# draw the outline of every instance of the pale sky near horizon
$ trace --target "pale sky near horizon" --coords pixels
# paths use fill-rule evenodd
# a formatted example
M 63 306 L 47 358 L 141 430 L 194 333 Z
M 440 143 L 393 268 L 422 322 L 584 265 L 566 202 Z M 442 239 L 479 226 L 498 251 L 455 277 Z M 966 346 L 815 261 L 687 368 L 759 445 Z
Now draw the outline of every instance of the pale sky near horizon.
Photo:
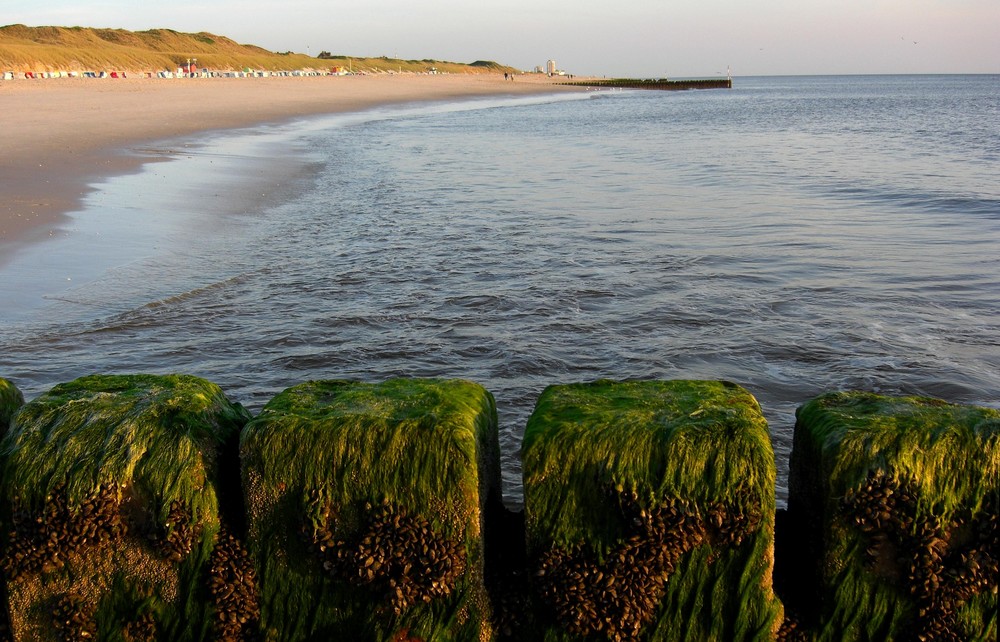
M 714 76 L 731 67 L 733 75 L 912 73 L 1000 73 L 1000 0 L 703 0 L 681 4 L 640 0 L 595 1 L 451 0 L 346 2 L 314 0 L 238 0 L 147 2 L 131 0 L 0 0 L 0 25 L 112 27 L 133 30 L 167 28 L 185 32 L 209 32 L 275 51 L 293 51 L 315 55 L 324 50 L 337 54 L 467 62 L 491 60 L 529 70 L 553 58 L 561 70 L 582 75 L 646 77 Z

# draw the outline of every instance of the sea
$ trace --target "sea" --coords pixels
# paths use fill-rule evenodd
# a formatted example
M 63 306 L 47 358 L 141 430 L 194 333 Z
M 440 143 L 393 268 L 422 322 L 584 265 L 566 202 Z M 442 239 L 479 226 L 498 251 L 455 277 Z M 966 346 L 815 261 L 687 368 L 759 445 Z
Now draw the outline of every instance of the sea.
M 778 472 L 777 503 L 784 505 L 796 407 L 818 394 L 839 389 L 930 396 L 958 403 L 1000 407 L 1000 75 L 736 77 L 732 89 L 691 91 L 601 90 L 404 105 L 195 136 L 127 151 L 148 162 L 131 174 L 100 179 L 81 205 L 47 240 L 6 249 L 0 260 L 0 376 L 12 380 L 30 399 L 59 383 L 92 373 L 185 373 L 207 378 L 255 413 L 276 393 L 307 380 L 441 377 L 474 380 L 494 394 L 498 405 L 505 501 L 514 508 L 521 504 L 519 448 L 524 426 L 545 386 L 594 380 L 707 379 L 737 382 L 758 398 L 769 424 Z

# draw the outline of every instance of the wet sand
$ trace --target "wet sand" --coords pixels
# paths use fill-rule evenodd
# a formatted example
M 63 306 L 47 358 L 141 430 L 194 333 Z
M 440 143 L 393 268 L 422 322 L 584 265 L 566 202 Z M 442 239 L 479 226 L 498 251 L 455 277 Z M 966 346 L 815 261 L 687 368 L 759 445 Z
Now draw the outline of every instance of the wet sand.
M 168 79 L 62 79 L 0 81 L 0 111 L 3 115 L 0 143 L 0 246 L 45 238 L 80 201 L 95 178 L 129 172 L 145 161 L 140 154 L 122 153 L 155 141 L 208 131 L 249 126 L 309 115 L 358 111 L 380 105 L 424 101 L 437 101 L 493 95 L 511 95 L 581 90 L 557 85 L 545 76 L 524 76 L 512 82 L 495 75 L 401 75 L 384 76 Z

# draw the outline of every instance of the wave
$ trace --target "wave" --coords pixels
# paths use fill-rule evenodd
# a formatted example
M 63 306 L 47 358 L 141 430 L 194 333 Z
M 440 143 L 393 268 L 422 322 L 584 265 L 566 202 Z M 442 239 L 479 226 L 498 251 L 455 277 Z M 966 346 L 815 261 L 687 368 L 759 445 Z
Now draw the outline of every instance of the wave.
M 936 190 L 902 189 L 898 186 L 882 185 L 866 185 L 850 184 L 822 188 L 835 198 L 857 201 L 867 204 L 884 205 L 930 213 L 975 216 L 991 219 L 1000 219 L 1000 199 L 986 196 L 974 196 Z
M 163 322 L 157 318 L 167 311 L 186 306 L 192 302 L 199 301 L 246 282 L 268 271 L 266 268 L 240 274 L 188 289 L 184 291 L 140 304 L 128 310 L 117 313 L 80 334 L 90 334 L 114 333 L 133 329 L 158 325 Z M 210 305 L 201 311 L 212 309 Z

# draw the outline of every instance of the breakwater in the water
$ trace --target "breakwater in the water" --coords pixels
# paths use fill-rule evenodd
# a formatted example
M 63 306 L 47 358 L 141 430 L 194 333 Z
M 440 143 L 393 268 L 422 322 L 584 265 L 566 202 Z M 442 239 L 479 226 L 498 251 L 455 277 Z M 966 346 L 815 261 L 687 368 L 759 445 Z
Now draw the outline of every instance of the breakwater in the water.
M 611 381 L 549 386 L 538 400 L 523 437 L 525 513 L 513 515 L 500 505 L 497 412 L 492 393 L 463 379 L 393 379 L 379 384 L 316 380 L 286 389 L 253 416 L 209 381 L 187 375 L 88 376 L 56 387 L 27 403 L 15 386 L 0 378 L 0 510 L 5 638 L 15 640 L 670 640 L 703 639 L 752 640 L 995 639 L 997 631 L 998 486 L 1000 477 L 1000 411 L 916 397 L 887 397 L 865 393 L 829 393 L 804 402 L 797 414 L 788 512 L 774 510 L 775 463 L 766 422 L 754 397 L 739 385 L 718 381 Z
M 720 89 L 732 88 L 732 78 L 718 79 L 699 79 L 679 80 L 657 79 L 637 79 L 622 78 L 618 79 L 604 79 L 562 83 L 566 85 L 605 88 L 671 90 Z

